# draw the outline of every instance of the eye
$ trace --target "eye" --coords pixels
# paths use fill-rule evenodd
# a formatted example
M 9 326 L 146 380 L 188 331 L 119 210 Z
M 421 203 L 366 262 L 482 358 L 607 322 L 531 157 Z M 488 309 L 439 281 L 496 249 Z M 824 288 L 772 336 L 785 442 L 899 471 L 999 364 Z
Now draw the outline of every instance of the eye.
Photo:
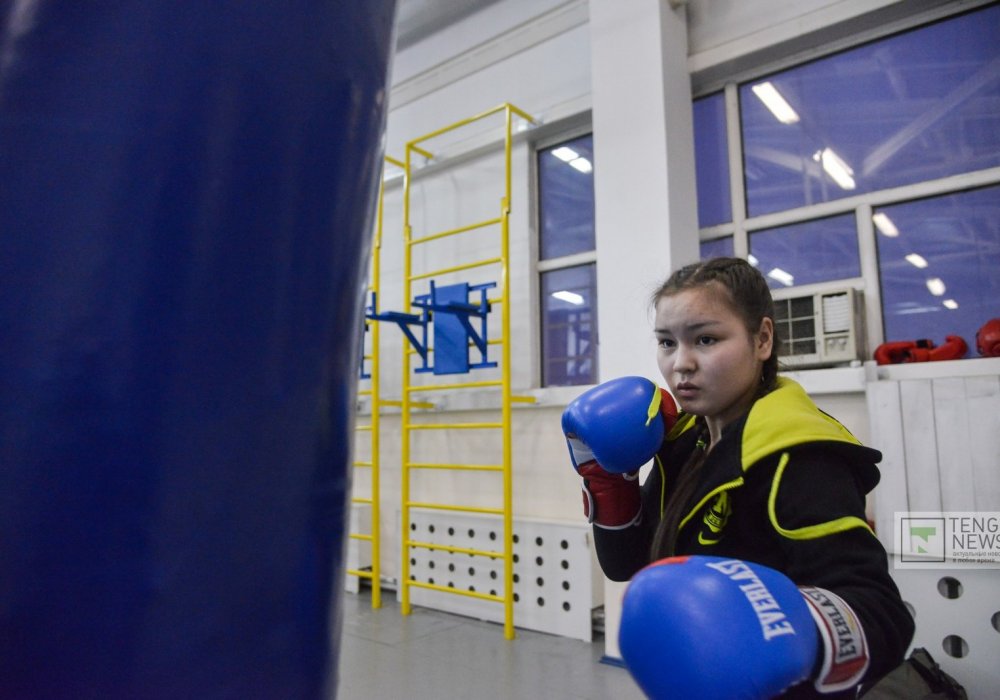
M 697 338 L 697 344 L 701 346 L 708 346 L 714 344 L 718 340 L 711 336 L 704 335 Z
M 669 338 L 659 338 L 657 342 L 658 342 L 658 346 L 664 349 L 672 349 L 676 344 L 674 340 Z

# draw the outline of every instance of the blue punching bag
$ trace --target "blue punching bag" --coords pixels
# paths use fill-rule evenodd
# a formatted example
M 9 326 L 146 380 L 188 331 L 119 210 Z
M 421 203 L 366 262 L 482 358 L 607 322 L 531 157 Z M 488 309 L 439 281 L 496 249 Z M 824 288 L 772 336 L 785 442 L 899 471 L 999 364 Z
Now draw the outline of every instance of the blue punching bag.
M 0 3 L 0 698 L 320 698 L 335 692 L 352 425 L 363 295 L 382 142 L 395 0 L 218 0 L 191 2 L 172 0 L 19 0 Z

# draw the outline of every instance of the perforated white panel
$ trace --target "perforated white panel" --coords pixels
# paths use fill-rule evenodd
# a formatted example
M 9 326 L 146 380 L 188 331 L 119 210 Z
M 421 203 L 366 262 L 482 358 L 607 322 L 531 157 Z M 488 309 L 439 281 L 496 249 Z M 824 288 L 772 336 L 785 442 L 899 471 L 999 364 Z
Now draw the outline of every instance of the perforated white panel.
M 913 646 L 926 648 L 943 669 L 956 678 L 966 689 L 970 699 L 996 698 L 1000 685 L 1000 569 L 989 569 L 944 571 L 940 570 L 896 569 L 892 573 L 904 599 L 913 609 L 916 627 Z
M 593 574 L 589 526 L 523 519 L 514 521 L 514 626 L 588 641 L 592 640 L 592 611 L 602 596 L 600 581 Z M 422 548 L 411 548 L 409 552 L 411 580 L 495 595 L 503 596 L 503 560 Z M 410 538 L 417 541 L 490 551 L 502 551 L 503 526 L 500 518 L 468 514 L 413 510 L 411 514 Z M 504 609 L 501 603 L 414 587 L 410 587 L 411 604 L 496 622 L 504 621 Z

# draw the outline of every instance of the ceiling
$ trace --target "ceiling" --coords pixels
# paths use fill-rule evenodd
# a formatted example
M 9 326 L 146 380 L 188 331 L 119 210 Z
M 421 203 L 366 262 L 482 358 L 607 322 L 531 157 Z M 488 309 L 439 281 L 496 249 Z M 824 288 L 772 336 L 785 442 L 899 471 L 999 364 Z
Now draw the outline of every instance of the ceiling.
M 435 32 L 499 1 L 500 0 L 399 0 L 397 7 L 396 25 L 397 39 L 397 50 L 406 48 L 426 38 Z

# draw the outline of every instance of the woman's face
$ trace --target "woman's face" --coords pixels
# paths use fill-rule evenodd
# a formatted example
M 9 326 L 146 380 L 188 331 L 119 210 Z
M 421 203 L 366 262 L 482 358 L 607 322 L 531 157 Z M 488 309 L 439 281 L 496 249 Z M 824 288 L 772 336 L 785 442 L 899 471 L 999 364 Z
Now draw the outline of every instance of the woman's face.
M 660 298 L 656 305 L 655 332 L 658 344 L 658 362 L 660 370 L 674 396 L 684 411 L 705 417 L 710 426 L 719 430 L 748 409 L 759 387 L 763 363 L 772 353 L 773 321 L 765 317 L 756 333 L 749 333 L 743 321 L 731 307 L 726 289 L 718 283 L 713 283 Z

